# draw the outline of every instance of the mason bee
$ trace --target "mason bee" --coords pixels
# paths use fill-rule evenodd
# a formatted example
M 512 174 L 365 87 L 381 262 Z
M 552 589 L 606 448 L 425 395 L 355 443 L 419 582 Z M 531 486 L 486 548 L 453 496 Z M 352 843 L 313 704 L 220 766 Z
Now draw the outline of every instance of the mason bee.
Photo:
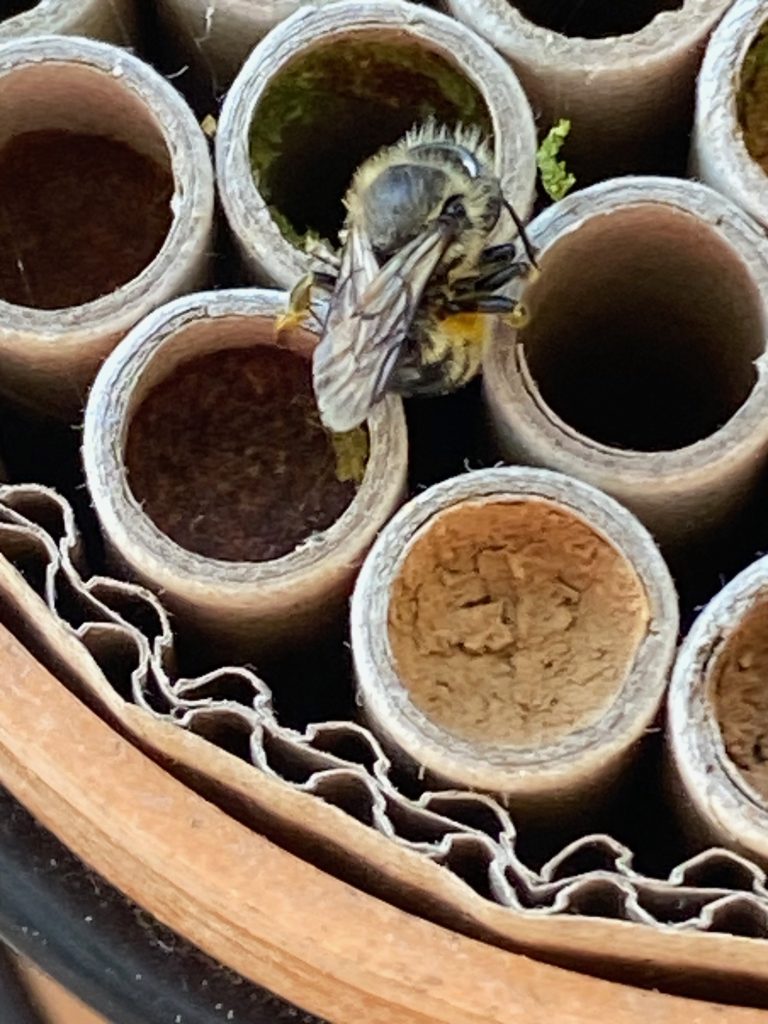
M 356 172 L 345 198 L 346 214 L 339 253 L 324 252 L 324 266 L 298 284 L 291 297 L 292 316 L 310 308 L 312 287 L 330 292 L 320 339 L 313 356 L 313 384 L 321 420 L 328 430 L 339 433 L 357 428 L 388 390 L 406 396 L 446 394 L 462 386 L 478 373 L 495 314 L 522 320 L 519 304 L 498 292 L 506 283 L 536 267 L 535 257 L 521 222 L 503 195 L 499 181 L 492 172 L 492 156 L 478 129 L 440 127 L 430 121 L 364 162 Z M 487 245 L 504 209 L 511 215 L 528 259 L 518 259 L 515 242 Z

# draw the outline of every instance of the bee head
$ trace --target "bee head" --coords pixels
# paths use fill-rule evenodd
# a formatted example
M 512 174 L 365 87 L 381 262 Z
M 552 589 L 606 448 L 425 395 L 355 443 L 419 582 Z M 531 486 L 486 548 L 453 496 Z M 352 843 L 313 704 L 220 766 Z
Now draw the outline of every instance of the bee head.
M 373 157 L 358 170 L 347 198 L 349 215 L 362 222 L 377 258 L 384 262 L 436 221 L 442 221 L 453 229 L 456 248 L 464 249 L 474 235 L 481 241 L 497 223 L 502 207 L 501 191 L 497 179 L 486 170 L 484 154 L 450 137 L 428 136 L 410 135 L 401 143 Z M 454 260 L 456 253 L 449 250 L 445 260 Z

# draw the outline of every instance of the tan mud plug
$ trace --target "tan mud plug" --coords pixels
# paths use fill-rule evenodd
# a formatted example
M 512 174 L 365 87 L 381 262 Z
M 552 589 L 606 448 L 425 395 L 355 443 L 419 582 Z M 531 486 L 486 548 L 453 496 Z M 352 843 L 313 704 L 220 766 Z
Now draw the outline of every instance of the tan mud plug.
M 141 317 L 177 294 L 203 281 L 207 273 L 213 212 L 213 178 L 206 140 L 189 107 L 169 83 L 143 62 L 117 47 L 84 39 L 44 36 L 7 45 L 0 54 L 0 297 L 0 379 L 5 394 L 48 415 L 77 416 L 100 362 Z
M 699 183 L 651 177 L 611 180 L 573 194 L 541 213 L 528 230 L 540 253 L 541 276 L 523 292 L 531 322 L 517 334 L 501 324 L 484 362 L 484 391 L 496 440 L 508 461 L 542 465 L 573 475 L 611 493 L 637 514 L 663 544 L 672 547 L 698 541 L 724 528 L 751 494 L 768 459 L 768 380 L 765 373 L 765 324 L 768 319 L 768 244 L 759 226 L 730 201 Z
M 49 34 L 73 35 L 99 39 L 123 45 L 130 45 L 136 38 L 136 0 L 4 0 L 0 13 L 0 43 L 26 36 Z
M 216 140 L 217 175 L 223 207 L 249 272 L 256 281 L 290 289 L 311 267 L 305 244 L 319 238 L 335 245 L 344 214 L 342 199 L 359 164 L 433 113 L 439 122 L 479 125 L 494 144 L 495 168 L 506 195 L 521 217 L 527 218 L 534 200 L 536 135 L 530 106 L 512 70 L 492 48 L 463 25 L 437 12 L 395 0 L 342 0 L 318 7 L 305 7 L 279 26 L 258 45 L 233 84 L 222 109 Z
M 615 174 L 661 170 L 669 156 L 668 147 L 687 135 L 696 73 L 706 39 L 728 6 L 730 0 L 635 0 L 629 3 L 608 3 L 596 0 L 568 4 L 555 0 L 448 0 L 447 9 L 490 41 L 512 63 L 544 128 L 564 117 L 574 124 L 565 151 L 569 165 L 583 182 Z
M 139 324 L 106 362 L 94 385 L 85 416 L 84 457 L 87 480 L 97 514 L 113 551 L 184 620 L 219 642 L 227 652 L 251 653 L 309 637 L 339 616 L 358 567 L 377 532 L 400 503 L 405 489 L 407 454 L 405 423 L 399 398 L 388 398 L 372 415 L 357 447 L 332 440 L 320 425 L 311 389 L 310 355 L 316 338 L 307 331 L 282 332 L 276 342 L 275 318 L 286 306 L 284 293 L 246 290 L 206 292 L 176 300 Z
M 426 770 L 429 782 L 490 792 L 508 800 L 512 808 L 544 815 L 570 808 L 609 787 L 636 753 L 633 747 L 653 718 L 666 685 L 677 636 L 677 600 L 669 573 L 649 535 L 631 514 L 593 488 L 548 471 L 508 468 L 473 472 L 436 485 L 408 503 L 382 531 L 360 574 L 352 602 L 352 646 L 364 715 L 386 744 Z
M 681 814 L 699 841 L 724 845 L 755 860 L 765 868 L 768 863 L 768 558 L 762 557 L 733 579 L 703 610 L 684 642 L 676 662 L 668 700 L 668 740 Z
M 730 197 L 764 224 L 768 225 L 768 14 L 762 0 L 738 0 L 730 8 L 710 40 L 698 79 L 696 113 L 691 155 L 691 169 L 695 175 Z

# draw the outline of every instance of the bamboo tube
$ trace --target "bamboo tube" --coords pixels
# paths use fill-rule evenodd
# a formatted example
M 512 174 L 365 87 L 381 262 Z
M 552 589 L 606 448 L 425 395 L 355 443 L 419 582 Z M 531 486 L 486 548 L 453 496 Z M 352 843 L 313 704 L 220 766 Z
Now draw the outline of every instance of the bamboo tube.
M 513 72 L 491 47 L 462 25 L 437 12 L 397 0 L 344 0 L 320 7 L 304 7 L 281 24 L 257 46 L 234 83 L 223 106 L 216 139 L 216 162 L 222 205 L 252 279 L 290 289 L 310 265 L 301 243 L 308 228 L 333 242 L 343 214 L 342 199 L 356 166 L 386 143 L 394 142 L 432 110 L 443 121 L 477 123 L 494 137 L 496 170 L 507 196 L 524 218 L 531 210 L 535 186 L 535 131 L 530 107 Z
M 706 39 L 729 4 L 729 0 L 648 0 L 634 3 L 564 3 L 555 0 L 446 0 L 448 10 L 488 39 L 510 61 L 525 88 L 541 123 L 545 126 L 564 116 L 573 122 L 566 152 L 569 165 L 583 184 L 612 175 L 666 170 L 676 150 L 685 142 L 692 113 L 694 81 Z
M 0 16 L 0 43 L 20 37 L 45 34 L 62 34 L 89 37 L 129 46 L 136 38 L 136 16 L 134 0 L 35 0 L 10 0 L 9 13 Z
M 369 454 L 361 486 L 345 485 L 341 502 L 333 465 L 326 477 L 321 429 L 303 427 L 302 391 L 292 370 L 287 374 L 272 365 L 277 357 L 295 362 L 311 353 L 316 337 L 303 329 L 275 336 L 274 319 L 284 308 L 287 296 L 276 291 L 220 291 L 187 296 L 161 309 L 138 325 L 105 363 L 94 384 L 85 414 L 84 465 L 93 503 L 109 545 L 135 576 L 162 594 L 168 608 L 229 652 L 263 651 L 318 634 L 341 614 L 358 566 L 376 534 L 403 498 L 408 448 L 401 400 L 389 397 L 368 420 Z M 186 371 L 186 391 L 168 392 L 133 442 L 131 432 L 160 386 L 183 378 Z M 243 408 L 242 386 L 250 387 L 246 404 L 254 410 L 272 401 L 262 437 Z M 291 532 L 287 524 L 306 507 L 318 513 Z M 234 367 L 210 359 L 221 355 L 246 359 Z M 196 364 L 210 376 L 191 379 L 189 368 Z M 189 407 L 188 419 L 173 413 L 180 403 Z M 271 443 L 276 449 L 271 463 L 265 457 Z M 223 382 L 215 394 L 211 381 Z M 307 367 L 306 390 L 311 394 Z
M 0 51 L 0 162 L 0 203 L 6 224 L 0 268 L 0 390 L 10 398 L 36 410 L 65 417 L 76 415 L 100 362 L 130 328 L 155 307 L 203 280 L 207 273 L 213 212 L 213 178 L 206 140 L 189 108 L 170 84 L 136 57 L 110 45 L 78 38 L 38 37 L 9 44 Z
M 530 236 L 541 253 L 542 275 L 524 294 L 531 313 L 530 325 L 516 337 L 502 326 L 491 344 L 484 367 L 484 392 L 494 433 L 505 458 L 557 469 L 606 490 L 636 513 L 662 544 L 672 548 L 709 537 L 731 522 L 753 491 L 768 459 L 768 382 L 764 370 L 768 291 L 768 246 L 760 228 L 733 203 L 699 183 L 659 178 L 628 178 L 609 181 L 574 194 L 542 213 L 531 225 Z
M 423 767 L 431 783 L 493 793 L 520 813 L 538 817 L 576 813 L 605 794 L 626 769 L 662 698 L 675 650 L 678 620 L 677 599 L 669 573 L 649 534 L 630 513 L 594 488 L 552 472 L 516 467 L 471 472 L 436 485 L 409 502 L 382 531 L 359 576 L 351 606 L 352 648 L 363 714 L 385 744 L 410 763 Z
M 679 812 L 698 843 L 716 843 L 733 849 L 768 866 L 768 750 L 765 733 L 768 668 L 768 557 L 762 557 L 733 579 L 702 611 L 683 644 L 675 665 L 668 700 L 668 746 Z
M 768 18 L 763 0 L 738 0 L 728 11 L 710 40 L 698 79 L 696 113 L 692 142 L 691 165 L 694 174 L 735 201 L 765 225 L 768 225 L 768 178 L 765 171 L 765 144 L 760 135 L 764 119 L 759 98 L 746 108 L 740 98 L 745 58 Z M 756 70 L 764 79 L 765 71 Z

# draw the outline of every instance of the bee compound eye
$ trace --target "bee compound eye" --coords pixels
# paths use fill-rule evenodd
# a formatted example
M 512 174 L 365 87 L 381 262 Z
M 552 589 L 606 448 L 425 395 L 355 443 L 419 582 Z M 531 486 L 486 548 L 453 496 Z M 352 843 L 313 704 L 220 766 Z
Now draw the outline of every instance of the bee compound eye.
M 465 220 L 467 216 L 464 201 L 460 195 L 455 195 L 450 197 L 444 204 L 442 212 L 443 216 L 460 221 Z

